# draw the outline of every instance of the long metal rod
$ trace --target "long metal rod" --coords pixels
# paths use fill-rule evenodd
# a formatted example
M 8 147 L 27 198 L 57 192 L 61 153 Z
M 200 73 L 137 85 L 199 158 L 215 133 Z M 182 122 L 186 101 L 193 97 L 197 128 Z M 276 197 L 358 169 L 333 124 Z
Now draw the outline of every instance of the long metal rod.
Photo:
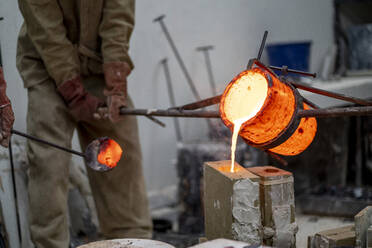
M 9 144 L 8 151 L 9 149 L 9 154 L 11 170 L 12 183 L 13 187 L 13 191 L 15 206 L 16 215 L 17 229 L 20 242 L 20 246 L 22 246 L 21 223 L 20 225 L 20 221 L 19 210 L 18 200 L 16 183 L 15 174 L 15 170 L 13 158 L 12 145 L 11 139 L 10 138 Z
M 151 116 L 147 116 L 148 119 L 159 125 L 164 128 L 165 127 L 166 127 L 165 123 L 164 123 L 161 121 Z
M 11 130 L 12 134 L 15 134 L 21 136 L 34 141 L 48 145 L 53 147 L 64 151 L 67 152 L 83 157 L 85 157 L 85 154 L 81 152 L 76 151 L 50 142 L 33 136 L 27 134 L 13 129 L 12 132 Z
M 177 47 L 176 47 L 172 38 L 163 20 L 165 16 L 166 15 L 162 15 L 154 19 L 154 22 L 159 22 L 160 25 L 172 49 L 176 58 L 187 81 L 196 100 L 201 100 L 201 98 L 190 75 L 178 51 Z
M 172 108 L 170 109 L 185 110 L 193 110 L 198 109 L 209 106 L 214 105 L 220 103 L 222 95 L 218 95 L 216 96 L 198 101 L 188 104 Z
M 173 117 L 197 118 L 220 118 L 220 115 L 218 111 L 195 110 L 187 110 L 165 109 L 167 110 L 159 109 L 135 109 L 121 108 L 120 113 L 122 115 L 133 115 L 152 116 Z
M 165 79 L 167 86 L 169 98 L 171 106 L 171 107 L 175 107 L 176 106 L 174 93 L 172 83 L 168 65 L 167 60 L 166 58 L 161 61 L 162 65 L 163 64 Z M 178 142 L 182 141 L 182 137 L 180 125 L 179 121 L 177 118 L 173 118 L 174 125 L 175 129 L 176 137 Z
M 267 37 L 268 36 L 268 32 L 267 29 L 264 33 L 264 34 L 259 50 L 257 58 L 257 60 L 260 60 L 265 46 Z
M 123 115 L 136 115 L 151 116 L 174 117 L 197 118 L 220 118 L 220 114 L 219 111 L 196 110 L 192 110 L 162 109 L 135 109 L 121 108 L 120 112 L 122 116 Z M 298 116 L 302 118 L 305 117 L 332 117 L 351 116 L 355 116 L 372 115 L 372 106 L 365 107 L 358 107 L 336 108 L 323 109 L 301 110 L 298 112 Z
M 353 107 L 339 108 L 319 109 L 305 110 L 301 110 L 298 112 L 298 116 L 301 117 L 316 117 L 320 118 L 325 117 L 332 117 L 353 116 L 361 116 L 372 115 L 372 109 L 371 105 L 366 107 Z
M 268 67 L 273 70 L 277 70 L 284 71 L 289 73 L 293 73 L 305 76 L 309 76 L 314 78 L 318 75 L 316 73 L 312 73 L 298 70 L 290 69 L 286 67 L 282 66 L 284 67 L 272 66 L 271 65 L 269 66 Z
M 331 92 L 305 85 L 300 83 L 290 82 L 293 85 L 297 88 L 311 92 L 317 94 L 350 102 L 366 106 L 372 106 L 372 102 L 362 99 L 344 95 L 342 94 Z M 222 95 L 217 95 L 219 96 L 216 96 L 191 103 L 174 108 L 174 109 L 183 110 L 192 110 L 201 108 L 216 104 L 220 102 Z M 314 106 L 311 107 L 317 108 L 318 106 L 314 104 L 307 99 L 305 99 L 305 102 Z
M 300 89 L 314 93 L 325 96 L 333 98 L 350 102 L 366 106 L 372 106 L 372 102 L 366 100 L 337 93 L 324 90 L 317 88 L 312 87 L 301 83 L 295 82 L 288 82 L 290 83 L 295 87 Z

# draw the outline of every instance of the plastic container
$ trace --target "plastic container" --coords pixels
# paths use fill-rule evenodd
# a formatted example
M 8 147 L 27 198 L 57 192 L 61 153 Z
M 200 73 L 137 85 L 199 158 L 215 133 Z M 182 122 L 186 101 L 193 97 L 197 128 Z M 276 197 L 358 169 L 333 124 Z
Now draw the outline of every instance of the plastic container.
M 266 47 L 267 53 L 268 51 L 269 64 L 273 66 L 281 66 L 285 65 L 289 67 L 287 68 L 304 71 L 309 71 L 310 56 L 310 52 L 312 41 L 305 41 L 303 42 L 280 43 L 274 44 L 268 44 Z

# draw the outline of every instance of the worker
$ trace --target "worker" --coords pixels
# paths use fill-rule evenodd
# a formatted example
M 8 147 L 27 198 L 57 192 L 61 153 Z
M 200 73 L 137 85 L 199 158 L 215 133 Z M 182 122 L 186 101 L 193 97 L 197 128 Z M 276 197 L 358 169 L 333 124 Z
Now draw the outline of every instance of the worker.
M 152 238 L 152 226 L 149 214 L 143 173 L 137 121 L 134 116 L 120 116 L 119 107 L 133 107 L 132 101 L 127 95 L 127 78 L 133 68 L 132 62 L 128 54 L 129 42 L 134 25 L 134 0 L 18 0 L 19 6 L 24 19 L 18 39 L 17 58 L 17 66 L 28 92 L 27 132 L 32 135 L 70 148 L 74 130 L 76 129 L 82 150 L 93 140 L 99 137 L 107 136 L 115 140 L 122 148 L 124 153 L 116 168 L 109 172 L 98 172 L 87 169 L 89 179 L 96 206 L 101 232 L 105 238 Z M 30 230 L 33 243 L 39 248 L 68 248 L 69 242 L 67 201 L 70 154 L 58 151 L 29 140 L 27 146 L 28 159 L 30 164 L 28 185 L 30 209 Z
M 5 81 L 2 67 L 0 65 L 0 144 L 4 147 L 8 147 L 11 135 L 11 132 L 14 121 L 14 112 L 13 114 L 11 103 L 9 99 L 6 94 L 6 81 Z

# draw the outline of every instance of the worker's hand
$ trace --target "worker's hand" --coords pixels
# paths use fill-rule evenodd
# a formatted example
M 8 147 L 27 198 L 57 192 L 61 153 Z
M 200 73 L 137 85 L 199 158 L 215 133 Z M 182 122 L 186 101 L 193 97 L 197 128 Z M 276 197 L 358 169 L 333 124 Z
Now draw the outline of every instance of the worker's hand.
M 5 147 L 8 147 L 12 129 L 14 121 L 14 112 L 13 114 L 11 103 L 9 99 L 6 94 L 6 83 L 4 79 L 2 68 L 0 66 L 0 123 L 0 144 Z
M 108 117 L 112 122 L 117 122 L 122 118 L 120 115 L 120 107 L 127 107 L 127 77 L 131 70 L 128 64 L 124 62 L 111 62 L 103 64 L 105 79 L 106 86 L 104 90 L 104 95 L 107 97 Z
M 58 87 L 58 91 L 61 95 L 69 108 L 70 112 L 74 118 L 78 121 L 89 121 L 93 119 L 98 119 L 104 117 L 104 113 L 98 112 L 98 108 L 103 106 L 104 102 L 98 98 L 88 93 L 84 88 L 81 81 L 81 77 L 77 77 L 63 83 Z

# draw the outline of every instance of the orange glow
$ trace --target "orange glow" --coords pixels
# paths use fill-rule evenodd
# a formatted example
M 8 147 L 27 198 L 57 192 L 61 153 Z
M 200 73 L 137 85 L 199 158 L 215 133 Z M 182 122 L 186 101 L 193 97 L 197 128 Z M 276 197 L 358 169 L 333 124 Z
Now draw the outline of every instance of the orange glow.
M 293 119 L 297 107 L 296 102 L 296 96 L 294 91 L 290 86 L 285 83 L 281 82 L 277 76 L 269 71 L 259 68 L 253 68 L 242 72 L 232 80 L 226 88 L 221 98 L 220 111 L 221 118 L 225 125 L 233 131 L 234 123 L 243 121 L 239 134 L 248 144 L 259 147 L 274 140 L 283 133 L 290 124 Z M 278 146 L 269 150 L 273 152 L 284 155 L 295 155 L 300 153 L 308 147 L 314 138 L 316 131 L 316 118 L 303 118 L 294 134 L 284 142 Z M 303 108 L 309 108 L 305 103 Z
M 100 145 L 100 151 L 97 158 L 98 162 L 102 164 L 106 165 L 111 168 L 115 167 L 121 158 L 122 153 L 122 149 L 118 143 L 111 139 L 105 139 Z
M 223 165 L 225 166 L 219 166 L 217 169 L 222 172 L 226 172 L 230 173 L 239 172 L 243 170 L 242 167 L 238 166 L 234 166 L 234 170 L 232 172 L 231 170 L 231 166 L 227 165 Z
M 315 136 L 317 129 L 317 122 L 315 118 L 302 118 L 300 123 L 294 134 L 290 138 L 280 145 L 269 150 L 272 152 L 280 154 L 289 156 L 298 154 L 304 151 L 312 142 Z M 305 109 L 311 109 L 307 104 L 303 104 Z

